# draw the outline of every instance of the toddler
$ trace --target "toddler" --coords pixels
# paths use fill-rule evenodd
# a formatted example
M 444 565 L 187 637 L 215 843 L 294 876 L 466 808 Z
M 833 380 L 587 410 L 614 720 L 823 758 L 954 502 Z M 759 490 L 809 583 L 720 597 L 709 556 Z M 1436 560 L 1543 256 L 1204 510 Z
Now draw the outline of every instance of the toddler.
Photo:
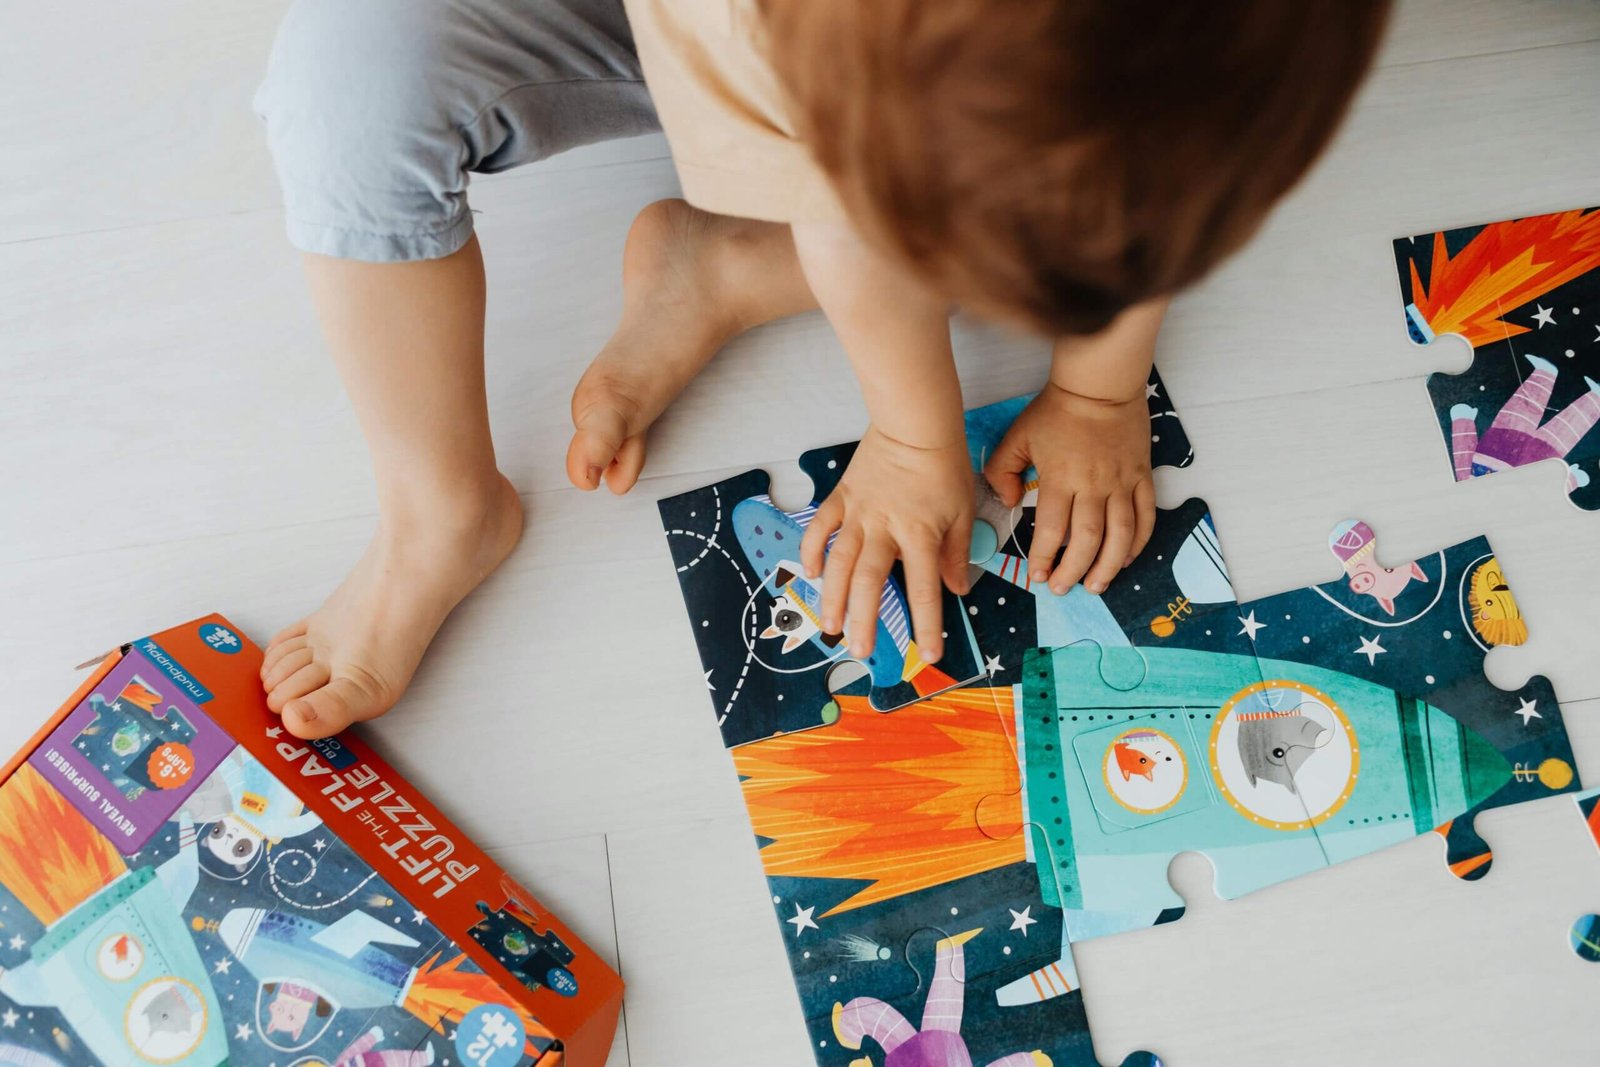
M 1387 13 L 1387 0 L 459 0 L 296 0 L 281 29 L 258 100 L 321 324 L 370 448 L 381 513 L 368 551 L 320 609 L 271 640 L 262 673 L 270 704 L 297 736 L 321 737 L 383 712 L 399 698 L 445 615 L 507 557 L 522 531 L 520 498 L 496 467 L 483 377 L 484 271 L 466 198 L 469 174 L 503 171 L 586 143 L 664 128 L 685 197 L 644 207 L 624 248 L 622 321 L 574 390 L 567 474 L 578 488 L 627 492 L 641 475 L 649 426 L 729 338 L 757 324 L 819 307 L 835 329 L 859 379 L 871 421 L 850 465 L 807 529 L 800 562 L 823 583 L 821 621 L 860 657 L 870 652 L 880 588 L 900 559 L 918 648 L 929 662 L 940 656 L 941 583 L 963 592 L 974 497 L 947 319 L 954 306 L 1054 338 L 1048 378 L 983 472 L 1007 504 L 1019 500 L 1027 466 L 1040 476 L 1029 576 L 1062 593 L 1080 581 L 1097 593 L 1144 547 L 1155 518 L 1144 388 L 1166 299 L 1241 245 L 1328 142 L 1373 54 Z

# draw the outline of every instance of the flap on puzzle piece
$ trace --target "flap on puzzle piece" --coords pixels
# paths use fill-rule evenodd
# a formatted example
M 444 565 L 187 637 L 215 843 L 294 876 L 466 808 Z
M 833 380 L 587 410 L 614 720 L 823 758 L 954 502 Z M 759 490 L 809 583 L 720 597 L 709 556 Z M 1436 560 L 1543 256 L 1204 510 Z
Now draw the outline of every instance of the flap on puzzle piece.
M 1473 363 L 1459 374 L 1431 374 L 1427 386 L 1444 436 L 1450 443 L 1455 477 L 1460 480 L 1545 460 L 1560 459 L 1567 467 L 1567 492 L 1577 507 L 1600 510 L 1600 433 L 1593 431 L 1600 414 L 1600 351 L 1594 347 L 1600 319 L 1600 210 L 1583 209 L 1453 229 L 1394 240 L 1394 251 L 1408 331 L 1413 342 L 1425 346 L 1444 333 L 1459 336 L 1473 348 Z
M 1295 699 L 1330 735 L 1302 759 L 1295 781 L 1313 817 L 1330 863 L 1352 858 L 1435 828 L 1447 837 L 1449 866 L 1460 877 L 1477 877 L 1486 869 L 1490 854 L 1471 826 L 1477 811 L 1576 789 L 1575 764 L 1559 709 L 1547 680 L 1535 677 L 1516 693 L 1500 690 L 1483 675 L 1484 657 L 1496 644 L 1521 644 L 1527 625 L 1488 541 L 1478 538 L 1408 562 L 1385 565 L 1369 524 L 1347 519 L 1330 533 L 1329 548 L 1346 572 L 1342 579 L 1243 604 L 1264 679 L 1286 699 Z

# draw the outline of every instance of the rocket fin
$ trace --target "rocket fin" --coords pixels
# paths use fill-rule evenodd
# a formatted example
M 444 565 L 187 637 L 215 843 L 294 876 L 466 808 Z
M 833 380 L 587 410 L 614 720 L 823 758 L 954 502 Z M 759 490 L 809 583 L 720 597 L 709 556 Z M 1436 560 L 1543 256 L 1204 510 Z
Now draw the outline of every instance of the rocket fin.
M 350 959 L 371 942 L 415 948 L 420 942 L 363 911 L 357 910 L 348 913 L 310 938 L 321 947 Z

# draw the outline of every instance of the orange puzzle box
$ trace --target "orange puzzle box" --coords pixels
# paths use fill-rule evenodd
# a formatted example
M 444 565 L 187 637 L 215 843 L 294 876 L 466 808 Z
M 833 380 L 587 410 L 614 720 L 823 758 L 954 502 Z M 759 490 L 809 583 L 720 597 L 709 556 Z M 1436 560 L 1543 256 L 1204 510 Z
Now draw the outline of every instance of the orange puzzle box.
M 358 739 L 346 736 L 308 743 L 289 734 L 265 705 L 258 678 L 262 652 L 215 614 L 131 643 L 108 655 L 30 743 L 0 770 L 0 1066 L 29 1067 L 274 1065 L 278 1067 L 601 1067 L 609 1053 L 621 1003 L 621 978 Z

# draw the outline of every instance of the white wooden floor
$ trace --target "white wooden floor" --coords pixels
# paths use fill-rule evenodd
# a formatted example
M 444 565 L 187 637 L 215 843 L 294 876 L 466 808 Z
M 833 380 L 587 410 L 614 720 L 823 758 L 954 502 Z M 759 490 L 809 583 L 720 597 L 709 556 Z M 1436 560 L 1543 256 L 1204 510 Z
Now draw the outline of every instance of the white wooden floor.
M 71 665 L 121 640 L 218 608 L 261 638 L 316 604 L 359 552 L 375 513 L 358 431 L 324 356 L 279 215 L 275 185 L 248 99 L 285 0 L 80 0 L 74 4 L 0 5 L 0 673 L 0 749 L 11 751 L 74 684 Z M 645 481 L 625 500 L 570 490 L 562 473 L 569 389 L 615 320 L 620 244 L 635 209 L 676 189 L 662 140 L 645 137 L 478 183 L 474 197 L 491 276 L 489 380 L 502 460 L 530 506 L 529 534 L 506 568 L 453 617 L 403 704 L 368 736 L 621 969 L 631 985 L 615 1066 L 802 1067 L 812 1062 L 729 761 L 721 750 L 653 505 L 657 498 L 757 464 L 775 472 L 779 497 L 797 501 L 807 488 L 791 457 L 858 433 L 864 414 L 837 346 L 816 317 L 783 322 L 736 343 L 660 424 Z M 1533 627 L 1527 646 L 1494 653 L 1490 675 L 1503 686 L 1545 672 L 1563 696 L 1583 773 L 1600 783 L 1599 519 L 1566 503 L 1558 464 L 1455 485 L 1421 383 L 1435 361 L 1466 363 L 1465 347 L 1414 350 L 1403 332 L 1388 242 L 1394 235 L 1600 202 L 1600 5 L 1570 0 L 1414 0 L 1404 3 L 1380 67 L 1332 154 L 1247 251 L 1174 307 L 1160 365 L 1198 452 L 1193 468 L 1158 476 L 1162 502 L 1209 499 L 1242 598 L 1337 576 L 1325 532 L 1347 514 L 1371 521 L 1394 561 L 1482 532 L 1492 537 Z M 1564 799 L 1485 818 L 1497 863 L 1482 883 L 1455 884 L 1431 837 L 1231 904 L 1212 896 L 1204 858 L 1180 857 L 1172 877 L 1192 908 L 1180 924 L 1083 946 L 1078 955 L 1103 1062 L 1149 1047 L 1179 1067 L 1218 1064 L 1592 1062 L 1600 967 L 1579 963 L 1564 946 L 1569 920 L 1600 905 L 1600 862 Z M 1041 348 L 962 323 L 957 344 L 970 403 L 991 402 L 1042 378 Z M 814 391 L 796 422 L 793 382 Z

